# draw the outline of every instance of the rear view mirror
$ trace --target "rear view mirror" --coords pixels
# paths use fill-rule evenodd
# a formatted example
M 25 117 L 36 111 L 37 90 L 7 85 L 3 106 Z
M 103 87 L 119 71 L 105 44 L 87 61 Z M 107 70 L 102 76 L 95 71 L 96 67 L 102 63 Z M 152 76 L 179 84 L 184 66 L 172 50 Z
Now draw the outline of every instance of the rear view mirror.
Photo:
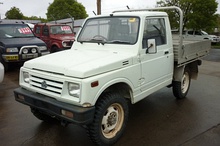
M 157 51 L 156 43 L 155 39 L 148 39 L 148 44 L 147 42 L 148 45 L 146 51 L 146 53 L 150 54 L 154 54 L 158 52 Z

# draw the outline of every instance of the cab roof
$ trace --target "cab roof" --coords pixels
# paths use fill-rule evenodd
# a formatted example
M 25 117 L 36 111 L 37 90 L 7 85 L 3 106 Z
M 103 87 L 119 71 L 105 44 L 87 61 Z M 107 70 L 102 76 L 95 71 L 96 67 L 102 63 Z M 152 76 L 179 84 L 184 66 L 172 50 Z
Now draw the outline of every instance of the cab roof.
M 67 26 L 67 24 L 63 24 L 57 23 L 59 24 L 49 23 L 37 23 L 36 25 L 40 26 L 39 25 L 41 26 L 45 25 L 50 26 Z
M 104 15 L 99 15 L 92 17 L 89 18 L 102 17 L 117 16 L 135 16 L 139 17 L 154 16 L 168 16 L 166 12 L 156 11 L 134 11 L 130 10 L 132 11 L 126 10 L 128 11 L 124 10 L 126 11 L 121 10 L 123 11 L 115 11 L 107 15 L 106 14 Z

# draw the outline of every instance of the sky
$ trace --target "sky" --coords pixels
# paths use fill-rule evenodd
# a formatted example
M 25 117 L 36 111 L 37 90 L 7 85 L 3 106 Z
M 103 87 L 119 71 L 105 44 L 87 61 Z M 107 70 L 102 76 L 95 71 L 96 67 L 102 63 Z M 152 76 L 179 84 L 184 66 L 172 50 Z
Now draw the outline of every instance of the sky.
M 47 9 L 49 5 L 49 4 L 53 2 L 53 0 L 0 0 L 0 13 L 1 19 L 5 19 L 5 13 L 13 7 L 16 7 L 20 9 L 24 16 L 29 16 L 27 17 L 34 16 L 40 17 L 42 18 L 46 18 Z M 115 10 L 120 10 L 127 9 L 126 5 L 127 6 L 131 8 L 137 9 L 142 8 L 151 8 L 155 7 L 158 0 L 101 0 L 102 2 L 102 14 L 106 14 L 110 13 Z M 87 14 L 90 16 L 94 16 L 93 11 L 97 12 L 96 3 L 97 0 L 76 0 L 80 3 L 86 8 Z M 219 5 L 217 13 L 219 13 L 220 15 L 220 5 Z M 220 0 L 217 0 L 218 3 L 220 3 Z

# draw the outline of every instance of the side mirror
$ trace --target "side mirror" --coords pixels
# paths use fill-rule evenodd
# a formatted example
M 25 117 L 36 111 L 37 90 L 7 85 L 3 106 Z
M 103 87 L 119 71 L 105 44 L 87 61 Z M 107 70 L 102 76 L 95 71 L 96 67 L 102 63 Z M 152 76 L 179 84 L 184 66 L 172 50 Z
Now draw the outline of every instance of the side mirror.
M 147 53 L 150 54 L 156 54 L 157 52 L 156 42 L 155 39 L 148 39 L 148 44 L 147 42 L 148 45 L 146 51 L 146 55 Z

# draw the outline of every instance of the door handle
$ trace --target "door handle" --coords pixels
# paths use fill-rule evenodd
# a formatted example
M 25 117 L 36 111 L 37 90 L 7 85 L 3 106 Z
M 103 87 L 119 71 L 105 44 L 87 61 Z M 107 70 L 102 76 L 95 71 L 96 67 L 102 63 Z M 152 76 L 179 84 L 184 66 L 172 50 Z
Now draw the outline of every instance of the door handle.
M 165 51 L 164 53 L 165 55 L 170 53 L 168 52 L 170 51 Z

